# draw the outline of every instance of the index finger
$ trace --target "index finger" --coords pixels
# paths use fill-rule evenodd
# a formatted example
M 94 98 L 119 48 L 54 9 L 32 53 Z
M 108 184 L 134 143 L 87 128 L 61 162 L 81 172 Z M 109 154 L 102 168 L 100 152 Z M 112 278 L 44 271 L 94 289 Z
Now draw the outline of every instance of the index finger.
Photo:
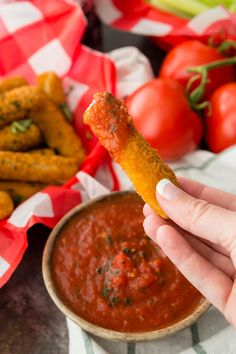
M 221 245 L 230 252 L 235 240 L 234 234 L 236 229 L 236 213 L 193 197 L 186 193 L 166 179 L 165 179 L 157 184 L 157 197 L 160 204 L 170 218 L 178 225 L 185 230 L 197 236 L 201 237 L 214 243 Z
M 229 210 L 236 211 L 236 195 L 214 188 L 208 186 L 194 180 L 189 179 L 184 177 L 178 177 L 179 186 L 187 193 L 191 195 L 196 198 L 208 201 L 209 203 L 220 206 L 221 207 Z

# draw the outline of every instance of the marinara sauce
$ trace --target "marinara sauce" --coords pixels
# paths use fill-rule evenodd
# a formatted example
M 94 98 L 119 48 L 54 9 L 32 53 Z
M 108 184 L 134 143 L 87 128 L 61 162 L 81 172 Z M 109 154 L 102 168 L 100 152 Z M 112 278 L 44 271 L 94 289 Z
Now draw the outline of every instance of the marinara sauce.
M 143 227 L 143 202 L 135 193 L 131 193 L 112 195 L 108 198 L 89 207 L 73 216 L 62 229 L 56 241 L 52 257 L 51 269 L 53 278 L 58 294 L 71 310 L 85 319 L 93 323 L 112 330 L 132 332 L 133 331 L 146 331 L 158 329 L 174 323 L 186 316 L 202 299 L 201 294 L 189 283 L 169 260 L 144 232 Z

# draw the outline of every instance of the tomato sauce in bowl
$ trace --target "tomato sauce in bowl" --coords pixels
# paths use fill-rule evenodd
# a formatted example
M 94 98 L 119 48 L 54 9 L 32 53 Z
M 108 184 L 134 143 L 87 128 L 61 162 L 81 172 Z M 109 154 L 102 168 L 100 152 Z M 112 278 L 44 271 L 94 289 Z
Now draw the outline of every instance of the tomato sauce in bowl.
M 113 194 L 81 210 L 70 218 L 59 231 L 54 244 L 50 260 L 50 270 L 53 283 L 58 296 L 71 311 L 91 323 L 107 329 L 123 332 L 140 332 L 151 331 L 163 328 L 177 322 L 191 314 L 203 299 L 201 294 L 187 281 L 177 269 L 145 233 L 143 229 L 143 202 L 138 195 L 132 192 Z

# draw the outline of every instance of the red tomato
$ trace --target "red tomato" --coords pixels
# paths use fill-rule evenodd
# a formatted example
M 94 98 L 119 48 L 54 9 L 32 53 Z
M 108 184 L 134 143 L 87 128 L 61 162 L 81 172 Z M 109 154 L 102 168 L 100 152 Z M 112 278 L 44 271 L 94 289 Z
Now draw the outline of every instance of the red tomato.
M 202 124 L 197 114 L 192 111 L 185 96 L 183 87 L 177 82 L 170 80 L 155 79 L 145 84 L 126 99 L 126 103 L 128 110 L 134 121 L 136 127 L 153 147 L 157 149 L 160 154 L 164 159 L 173 160 L 177 159 L 196 148 L 200 141 L 202 136 Z
M 217 153 L 232 145 L 236 144 L 236 83 L 230 83 L 224 85 L 215 91 L 210 100 L 211 107 L 205 121 L 206 125 L 206 137 L 210 150 Z
M 165 58 L 161 67 L 160 73 L 160 77 L 164 79 L 173 79 L 177 81 L 186 87 L 188 81 L 194 74 L 187 71 L 188 68 L 205 64 L 218 60 L 225 58 L 214 48 L 211 47 L 198 41 L 186 41 L 177 46 L 170 51 Z M 219 87 L 226 83 L 234 81 L 235 74 L 233 66 L 226 66 L 220 68 L 209 70 L 209 82 L 206 87 L 205 99 L 206 98 L 210 97 L 213 92 Z M 194 89 L 199 83 L 199 79 L 193 85 Z

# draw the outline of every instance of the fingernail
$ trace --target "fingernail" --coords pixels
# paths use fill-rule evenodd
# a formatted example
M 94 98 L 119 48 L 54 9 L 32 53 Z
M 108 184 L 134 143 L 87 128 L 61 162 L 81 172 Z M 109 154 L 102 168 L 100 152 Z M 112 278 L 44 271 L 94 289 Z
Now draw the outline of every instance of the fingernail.
M 179 191 L 179 188 L 174 185 L 170 180 L 166 179 L 161 179 L 163 180 L 159 181 L 156 187 L 156 189 L 157 193 L 161 195 L 163 197 L 168 200 L 170 200 L 174 199 Z

